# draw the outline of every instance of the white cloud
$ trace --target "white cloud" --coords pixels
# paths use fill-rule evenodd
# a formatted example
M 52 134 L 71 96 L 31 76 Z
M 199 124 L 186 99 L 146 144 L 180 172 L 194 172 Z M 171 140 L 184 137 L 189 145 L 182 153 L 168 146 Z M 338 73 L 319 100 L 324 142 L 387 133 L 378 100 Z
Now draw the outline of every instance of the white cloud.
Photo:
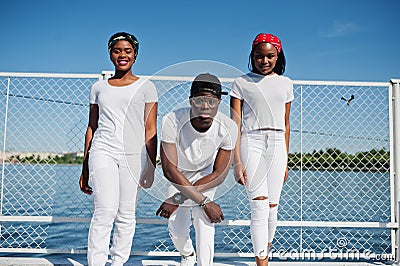
M 328 38 L 347 36 L 357 32 L 361 29 L 358 25 L 352 22 L 334 21 L 332 27 L 328 30 L 319 34 L 323 37 Z

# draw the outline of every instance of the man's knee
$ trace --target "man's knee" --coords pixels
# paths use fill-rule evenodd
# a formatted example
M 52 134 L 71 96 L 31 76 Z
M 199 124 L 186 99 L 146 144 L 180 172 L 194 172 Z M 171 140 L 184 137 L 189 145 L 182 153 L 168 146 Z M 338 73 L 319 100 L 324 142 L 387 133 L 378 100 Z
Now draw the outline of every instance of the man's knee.
M 176 239 L 188 239 L 190 236 L 190 227 L 185 228 L 174 226 L 170 224 L 169 224 L 168 228 L 168 232 L 169 232 L 171 238 Z

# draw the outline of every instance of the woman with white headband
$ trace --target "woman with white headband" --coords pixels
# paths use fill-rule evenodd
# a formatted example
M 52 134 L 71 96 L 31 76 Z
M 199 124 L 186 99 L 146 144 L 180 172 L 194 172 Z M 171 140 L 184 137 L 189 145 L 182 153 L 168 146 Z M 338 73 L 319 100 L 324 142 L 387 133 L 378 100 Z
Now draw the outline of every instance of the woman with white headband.
M 121 32 L 113 35 L 108 42 L 108 49 L 111 60 L 115 68 L 115 75 L 107 80 L 100 80 L 93 85 L 90 92 L 90 105 L 89 120 L 85 139 L 84 160 L 82 172 L 80 179 L 80 189 L 87 194 L 94 194 L 94 209 L 88 236 L 88 265 L 106 265 L 109 253 L 111 256 L 111 266 L 122 265 L 129 259 L 136 222 L 135 214 L 138 195 L 140 187 L 148 188 L 153 184 L 157 147 L 157 132 L 156 125 L 158 96 L 154 84 L 146 79 L 140 78 L 132 74 L 132 67 L 136 60 L 139 46 L 137 39 L 129 33 Z M 114 232 L 111 249 L 109 247 L 110 235 L 114 225 Z M 93 188 L 89 187 L 89 177 Z

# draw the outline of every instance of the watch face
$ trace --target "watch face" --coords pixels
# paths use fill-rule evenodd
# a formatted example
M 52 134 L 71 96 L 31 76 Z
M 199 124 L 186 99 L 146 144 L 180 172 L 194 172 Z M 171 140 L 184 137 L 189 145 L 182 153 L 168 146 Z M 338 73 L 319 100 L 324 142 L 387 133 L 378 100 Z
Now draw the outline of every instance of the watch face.
M 183 194 L 177 193 L 176 193 L 173 198 L 174 198 L 174 201 L 178 204 L 182 204 L 184 201 L 182 195 Z
M 176 201 L 180 201 L 182 199 L 182 195 L 180 194 L 175 194 L 174 198 Z

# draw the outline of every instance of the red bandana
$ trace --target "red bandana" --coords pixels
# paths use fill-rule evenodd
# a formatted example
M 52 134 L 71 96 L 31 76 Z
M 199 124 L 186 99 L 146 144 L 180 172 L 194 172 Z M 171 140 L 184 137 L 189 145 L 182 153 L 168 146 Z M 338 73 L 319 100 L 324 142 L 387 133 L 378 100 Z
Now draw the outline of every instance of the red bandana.
M 252 45 L 252 48 L 258 44 L 264 42 L 271 43 L 278 51 L 278 53 L 280 53 L 282 49 L 282 45 L 280 39 L 277 37 L 271 34 L 261 33 L 262 34 L 258 34 L 255 38 Z

